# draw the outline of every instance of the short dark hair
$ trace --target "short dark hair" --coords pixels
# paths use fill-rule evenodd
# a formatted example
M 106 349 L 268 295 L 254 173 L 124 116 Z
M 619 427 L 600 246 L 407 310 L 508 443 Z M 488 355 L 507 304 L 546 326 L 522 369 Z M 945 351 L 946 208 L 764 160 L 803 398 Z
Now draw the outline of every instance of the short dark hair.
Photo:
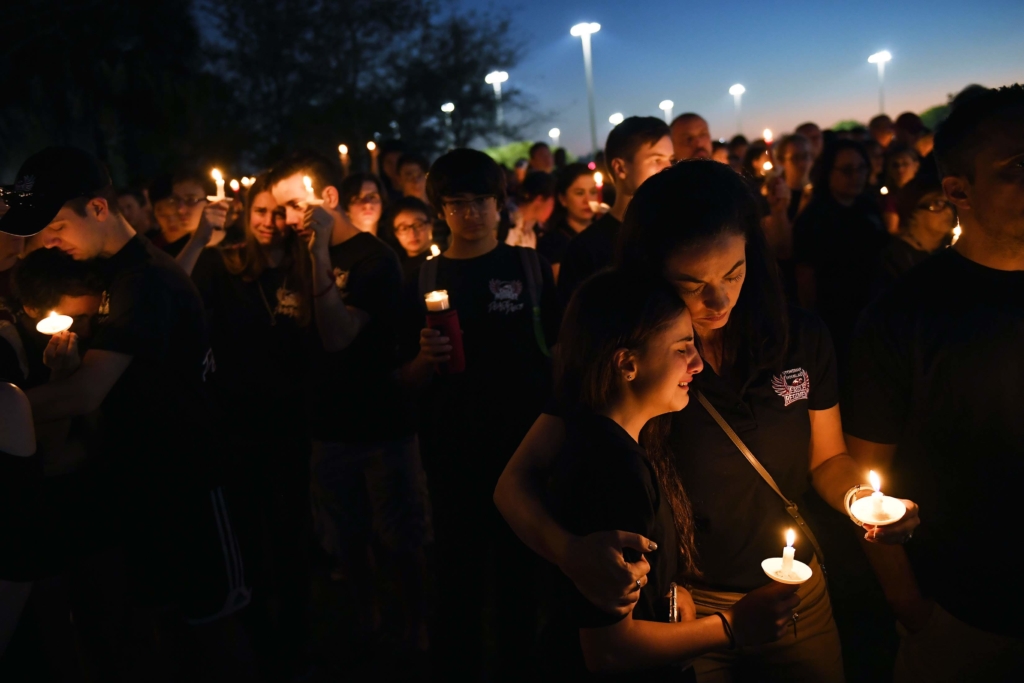
M 670 129 L 677 124 L 687 120 L 696 118 L 706 122 L 706 120 L 700 115 L 694 112 L 685 112 L 675 117 L 672 121 L 670 125 Z
M 345 177 L 338 189 L 339 193 L 339 204 L 341 208 L 347 209 L 354 200 L 359 197 L 364 183 L 371 182 L 376 186 L 378 192 L 383 202 L 387 197 L 382 182 L 377 176 L 369 173 L 357 173 Z
M 114 215 L 120 215 L 121 211 L 117 199 L 118 195 L 113 186 L 114 185 L 108 185 L 91 192 L 87 195 L 70 200 L 64 204 L 70 208 L 78 215 L 83 217 L 86 216 L 86 207 L 91 200 L 97 198 L 101 198 L 105 199 L 108 205 L 108 211 Z
M 809 146 L 811 142 L 803 135 L 798 133 L 786 134 L 776 142 L 772 147 L 772 151 L 775 162 L 780 164 L 784 162 L 786 153 L 788 152 L 789 148 L 797 144 L 805 144 Z
M 482 152 L 466 148 L 459 148 L 447 153 L 435 161 L 428 174 L 427 185 L 427 194 L 433 207 L 439 214 L 443 213 L 443 197 L 461 194 L 491 195 L 496 196 L 499 210 L 504 207 L 507 199 L 506 177 L 503 169 L 489 156 Z
M 520 185 L 518 191 L 518 198 L 522 204 L 528 203 L 539 197 L 546 198 L 554 197 L 556 193 L 557 183 L 556 177 L 552 174 L 541 171 L 535 171 L 528 173 Z
M 869 121 L 868 127 L 871 131 L 882 127 L 893 128 L 894 124 L 893 120 L 887 114 L 878 114 Z
M 31 252 L 17 263 L 11 275 L 11 280 L 14 297 L 22 305 L 43 311 L 55 309 L 63 296 L 80 296 L 100 294 L 104 291 L 103 281 L 92 263 L 87 261 L 77 261 L 59 249 L 49 249 L 41 248 Z
M 417 197 L 409 196 L 405 196 L 395 201 L 390 208 L 390 222 L 393 231 L 394 221 L 401 212 L 407 211 L 421 213 L 430 221 L 434 215 L 432 207 Z
M 116 195 L 119 200 L 122 197 L 129 196 L 133 197 L 140 206 L 145 206 L 147 202 L 146 195 L 142 188 L 137 186 L 133 186 L 129 187 L 117 188 Z
M 270 187 L 298 173 L 310 176 L 314 190 L 318 194 L 322 193 L 324 188 L 330 186 L 340 189 L 342 183 L 343 173 L 337 161 L 312 151 L 304 150 L 290 154 L 272 167 L 269 173 L 269 183 Z
M 180 168 L 173 171 L 158 175 L 149 185 L 149 193 L 150 199 L 154 204 L 173 195 L 173 186 L 183 182 L 195 182 L 207 192 L 211 191 L 212 187 L 210 182 L 204 174 L 193 168 Z
M 736 134 L 729 140 L 728 144 L 730 151 L 736 146 L 745 145 L 749 145 L 750 143 L 748 139 L 744 135 L 740 134 Z
M 546 149 L 550 151 L 549 145 L 544 142 L 540 141 L 535 143 L 529 148 L 528 155 L 531 160 L 536 153 L 542 149 Z
M 431 167 L 427 158 L 421 154 L 413 152 L 406 152 L 401 155 L 398 160 L 396 166 L 396 171 L 400 172 L 402 167 L 409 164 L 415 164 L 419 166 L 424 173 L 428 172 Z
M 605 159 L 608 164 L 616 158 L 631 162 L 643 146 L 656 144 L 662 138 L 670 136 L 670 129 L 664 121 L 655 117 L 648 117 L 630 116 L 614 127 L 607 137 L 605 148 Z
M 987 89 L 983 92 L 974 91 L 951 108 L 950 116 L 939 126 L 935 136 L 933 153 L 939 168 L 941 177 L 952 176 L 964 176 L 973 182 L 975 167 L 975 158 L 986 139 L 990 123 L 1015 121 L 1019 123 L 1020 118 L 1010 116 L 1024 107 L 1024 87 L 1020 83 L 995 89 Z

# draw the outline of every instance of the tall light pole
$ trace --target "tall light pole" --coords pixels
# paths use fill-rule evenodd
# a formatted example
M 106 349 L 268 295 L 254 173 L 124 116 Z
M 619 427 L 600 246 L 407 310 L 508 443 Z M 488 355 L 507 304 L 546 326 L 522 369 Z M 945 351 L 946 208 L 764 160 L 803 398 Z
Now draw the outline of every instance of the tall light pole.
M 454 141 L 452 131 L 452 114 L 455 110 L 455 106 L 453 102 L 447 102 L 441 105 L 441 110 L 445 116 L 445 122 L 451 145 L 454 146 Z
M 664 113 L 665 120 L 667 124 L 671 123 L 674 102 L 670 100 L 663 100 L 659 105 L 659 109 L 661 109 Z
M 742 134 L 741 115 L 741 100 L 742 96 L 745 92 L 745 87 L 741 84 L 736 83 L 729 88 L 729 94 L 733 95 L 735 104 L 737 125 L 737 133 Z
M 496 102 L 496 122 L 499 127 L 503 122 L 503 116 L 501 94 L 501 83 L 508 81 L 508 73 L 503 71 L 495 71 L 485 75 L 485 83 L 493 85 Z
M 548 134 L 552 141 L 554 149 L 557 149 L 559 145 L 560 129 L 556 127 L 549 130 Z
M 878 70 L 879 92 L 879 112 L 884 114 L 884 74 L 885 64 L 892 59 L 891 52 L 884 50 L 870 55 L 867 62 L 877 64 Z
M 588 94 L 589 116 L 592 147 L 592 153 L 596 154 L 598 147 L 596 127 L 596 121 L 592 67 L 591 44 L 591 35 L 600 30 L 600 24 L 592 22 L 577 24 L 571 28 L 570 33 L 573 37 L 581 37 Z

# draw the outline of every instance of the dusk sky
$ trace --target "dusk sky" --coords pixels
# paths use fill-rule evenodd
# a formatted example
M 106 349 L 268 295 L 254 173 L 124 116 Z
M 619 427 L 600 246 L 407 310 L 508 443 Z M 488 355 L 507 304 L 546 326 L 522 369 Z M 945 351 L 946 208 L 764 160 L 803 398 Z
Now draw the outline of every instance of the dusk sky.
M 765 126 L 780 134 L 809 119 L 827 127 L 843 119 L 869 120 L 878 110 L 877 68 L 866 57 L 883 49 L 894 55 L 885 73 L 886 111 L 893 116 L 910 109 L 919 113 L 974 81 L 990 87 L 1024 80 L 1024 2 L 1017 0 L 846 2 L 754 2 L 749 0 L 691 3 L 666 0 L 590 0 L 510 0 L 499 5 L 511 9 L 515 35 L 526 42 L 526 57 L 510 73 L 510 82 L 530 95 L 539 110 L 553 112 L 552 118 L 528 132 L 536 139 L 545 139 L 552 125 L 562 129 L 561 144 L 577 154 L 589 151 L 589 132 L 581 40 L 568 35 L 571 26 L 584 21 L 601 23 L 601 31 L 593 37 L 595 94 L 599 144 L 610 129 L 609 114 L 662 116 L 657 104 L 666 98 L 675 101 L 675 115 L 692 109 L 708 119 L 713 137 L 727 137 L 736 132 L 735 108 L 727 89 L 737 81 L 747 88 L 742 100 L 744 134 L 758 136 Z M 488 7 L 479 0 L 460 0 L 465 7 Z

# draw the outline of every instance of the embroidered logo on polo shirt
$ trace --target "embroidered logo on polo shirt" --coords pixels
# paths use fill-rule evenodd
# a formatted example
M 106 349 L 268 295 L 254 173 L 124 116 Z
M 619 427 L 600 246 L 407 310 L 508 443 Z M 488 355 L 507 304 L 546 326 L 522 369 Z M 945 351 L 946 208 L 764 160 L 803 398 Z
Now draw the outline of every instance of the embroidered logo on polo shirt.
M 519 297 L 522 292 L 523 286 L 522 282 L 517 280 L 511 281 L 504 281 L 493 279 L 489 283 L 489 289 L 494 296 L 494 300 L 488 304 L 488 312 L 497 312 L 508 314 L 520 311 L 524 308 L 524 304 L 518 302 Z
M 797 401 L 808 399 L 810 384 L 809 376 L 802 367 L 783 371 L 780 375 L 773 376 L 772 387 L 777 394 L 784 399 L 784 406 L 788 406 Z

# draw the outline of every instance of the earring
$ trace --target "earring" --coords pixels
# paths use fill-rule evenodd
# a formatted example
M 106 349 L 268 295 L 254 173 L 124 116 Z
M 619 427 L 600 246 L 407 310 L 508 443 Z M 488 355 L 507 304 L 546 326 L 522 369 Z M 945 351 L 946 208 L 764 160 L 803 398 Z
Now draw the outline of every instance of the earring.
M 634 377 L 632 374 L 629 374 L 625 376 L 625 377 L 627 381 L 632 381 Z

